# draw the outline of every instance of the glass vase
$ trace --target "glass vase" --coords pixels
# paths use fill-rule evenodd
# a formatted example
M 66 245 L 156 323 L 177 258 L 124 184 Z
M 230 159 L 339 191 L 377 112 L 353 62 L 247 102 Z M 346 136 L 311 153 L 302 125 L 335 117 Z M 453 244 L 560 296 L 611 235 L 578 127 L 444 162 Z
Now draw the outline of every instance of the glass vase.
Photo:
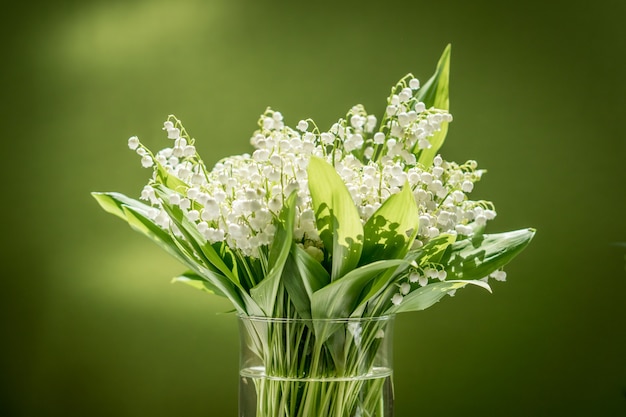
M 284 318 L 260 318 L 240 316 L 239 321 L 241 348 L 240 353 L 239 405 L 239 417 L 392 417 L 394 408 L 392 353 L 393 343 L 393 316 L 362 318 L 313 320 Z

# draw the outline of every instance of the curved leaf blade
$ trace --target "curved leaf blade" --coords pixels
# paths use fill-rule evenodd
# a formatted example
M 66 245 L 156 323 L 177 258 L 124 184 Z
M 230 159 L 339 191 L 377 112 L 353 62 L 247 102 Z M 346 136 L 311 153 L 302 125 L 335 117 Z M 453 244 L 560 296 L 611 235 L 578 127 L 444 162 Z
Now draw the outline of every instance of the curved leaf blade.
M 330 255 L 332 264 L 331 269 L 331 279 L 336 280 L 355 268 L 359 262 L 363 245 L 363 228 L 358 211 L 347 188 L 333 166 L 321 158 L 312 156 L 307 169 L 308 177 L 308 184 L 320 237 Z
M 118 217 L 124 220 L 127 220 L 124 213 L 123 206 L 127 206 L 131 207 L 147 216 L 152 207 L 139 201 L 128 197 L 123 194 L 115 192 L 92 192 L 91 194 L 105 211 Z
M 399 259 L 404 257 L 413 243 L 418 233 L 419 217 L 419 211 L 408 182 L 400 192 L 390 196 L 368 220 L 364 226 L 364 244 L 360 264 L 364 264 L 381 259 Z
M 406 263 L 404 260 L 381 260 L 358 268 L 353 270 L 338 280 L 334 281 L 313 293 L 311 301 L 311 311 L 313 319 L 324 319 L 350 317 L 355 308 L 359 305 L 361 294 L 366 285 L 378 275 Z
M 294 190 L 288 198 L 279 216 L 279 221 L 277 221 L 277 227 L 269 255 L 268 265 L 270 269 L 265 277 L 254 287 L 250 291 L 251 296 L 268 317 L 272 317 L 280 280 L 292 245 L 294 224 L 295 219 L 296 199 L 297 195 Z
M 434 74 L 420 89 L 416 97 L 426 105 L 426 108 L 434 107 L 443 110 L 449 110 L 449 82 L 450 64 L 451 46 L 449 43 L 446 47 L 439 60 Z M 417 161 L 427 168 L 431 166 L 434 158 L 443 144 L 448 130 L 448 122 L 441 122 L 441 129 L 428 139 L 431 144 L 430 148 L 422 150 Z
M 439 263 L 448 247 L 456 241 L 457 235 L 442 233 L 441 234 L 430 240 L 422 247 L 416 250 L 409 252 L 408 257 L 416 261 L 420 265 L 424 265 L 427 263 Z
M 489 285 L 483 281 L 477 280 L 452 280 L 450 281 L 444 281 L 430 284 L 415 290 L 405 296 L 400 304 L 392 306 L 387 310 L 387 314 L 395 314 L 403 312 L 416 311 L 420 311 L 432 306 L 451 291 L 465 287 L 467 285 L 476 285 L 486 289 L 491 292 Z
M 208 293 L 226 297 L 221 290 L 211 283 L 199 275 L 192 271 L 188 271 L 173 278 L 171 283 L 183 283 L 200 290 Z
M 448 278 L 468 280 L 483 278 L 507 264 L 527 246 L 534 236 L 535 229 L 531 228 L 502 233 L 481 235 L 455 242 L 448 249 L 444 254 L 440 262 L 445 265 Z
M 246 293 L 238 290 L 234 283 L 224 276 L 209 269 L 203 266 L 188 254 L 182 252 L 177 243 L 171 236 L 167 235 L 166 245 L 160 245 L 164 248 L 182 263 L 202 277 L 209 281 L 229 299 L 240 313 L 255 314 L 259 313 L 258 308 Z M 133 229 L 142 233 L 158 243 L 160 236 L 159 231 L 166 232 L 141 213 L 130 207 L 122 206 L 129 223 Z
M 305 319 L 311 319 L 311 300 L 313 293 L 330 283 L 330 276 L 324 267 L 304 250 L 293 243 L 290 255 L 287 260 L 283 273 L 282 281 L 296 309 L 301 317 Z
M 220 271 L 220 273 L 227 277 L 237 285 L 241 287 L 239 279 L 227 265 L 211 245 L 198 230 L 195 224 L 187 218 L 184 212 L 180 207 L 166 203 L 169 199 L 169 190 L 163 185 L 158 185 L 154 187 L 157 194 L 162 200 L 162 207 L 167 213 L 170 219 L 177 226 L 179 230 L 185 237 L 186 242 L 192 246 L 197 257 L 204 260 L 205 264 L 209 265 Z

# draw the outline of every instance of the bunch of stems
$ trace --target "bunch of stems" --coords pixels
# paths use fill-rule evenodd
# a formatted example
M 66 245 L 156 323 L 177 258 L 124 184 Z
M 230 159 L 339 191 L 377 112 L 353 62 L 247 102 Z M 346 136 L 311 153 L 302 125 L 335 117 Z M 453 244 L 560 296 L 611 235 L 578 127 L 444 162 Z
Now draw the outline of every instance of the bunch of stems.
M 241 371 L 246 384 L 252 380 L 256 395 L 256 417 L 389 417 L 388 410 L 392 396 L 391 367 L 379 358 L 387 344 L 384 337 L 392 337 L 390 330 L 385 334 L 389 324 L 388 318 L 325 320 L 302 319 L 293 309 L 287 308 L 282 318 L 242 318 L 249 351 L 255 356 L 254 365 Z

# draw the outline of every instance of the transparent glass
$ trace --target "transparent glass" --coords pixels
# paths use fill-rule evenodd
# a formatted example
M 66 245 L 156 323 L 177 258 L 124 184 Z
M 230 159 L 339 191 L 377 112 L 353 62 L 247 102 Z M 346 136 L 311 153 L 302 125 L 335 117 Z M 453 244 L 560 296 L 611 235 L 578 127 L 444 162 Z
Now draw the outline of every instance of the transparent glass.
M 259 318 L 239 316 L 241 346 L 240 353 L 239 417 L 392 417 L 394 400 L 392 356 L 393 344 L 393 316 L 353 319 L 317 320 L 275 318 Z

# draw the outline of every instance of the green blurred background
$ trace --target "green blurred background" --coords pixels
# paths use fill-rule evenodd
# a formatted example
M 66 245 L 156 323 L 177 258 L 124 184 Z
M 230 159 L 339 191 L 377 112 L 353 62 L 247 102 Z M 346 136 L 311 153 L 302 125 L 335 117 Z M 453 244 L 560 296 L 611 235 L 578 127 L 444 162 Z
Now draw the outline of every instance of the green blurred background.
M 532 226 L 539 230 L 533 243 L 508 268 L 508 283 L 495 283 L 493 296 L 472 287 L 426 311 L 398 317 L 395 349 L 397 416 L 626 416 L 626 249 L 614 244 L 626 240 L 626 147 L 624 117 L 626 106 L 626 3 L 622 0 L 553 2 L 441 1 L 216 1 L 182 0 L 16 2 L 3 13 L 2 117 L 3 123 L 2 251 L 0 417 L 92 416 L 236 416 L 238 343 L 236 321 L 225 301 L 169 282 L 183 268 L 122 222 L 100 210 L 89 191 L 118 191 L 137 197 L 149 174 L 125 144 L 135 134 L 155 150 L 168 145 L 160 126 L 170 112 L 182 119 L 209 165 L 224 156 L 246 152 L 259 114 L 269 105 L 283 113 L 289 125 L 309 116 L 326 128 L 357 102 L 380 115 L 391 85 L 410 71 L 425 82 L 447 42 L 452 44 L 451 109 L 455 118 L 442 153 L 449 160 L 475 159 L 489 171 L 473 195 L 494 201 L 499 214 L 489 230 L 502 231 Z

